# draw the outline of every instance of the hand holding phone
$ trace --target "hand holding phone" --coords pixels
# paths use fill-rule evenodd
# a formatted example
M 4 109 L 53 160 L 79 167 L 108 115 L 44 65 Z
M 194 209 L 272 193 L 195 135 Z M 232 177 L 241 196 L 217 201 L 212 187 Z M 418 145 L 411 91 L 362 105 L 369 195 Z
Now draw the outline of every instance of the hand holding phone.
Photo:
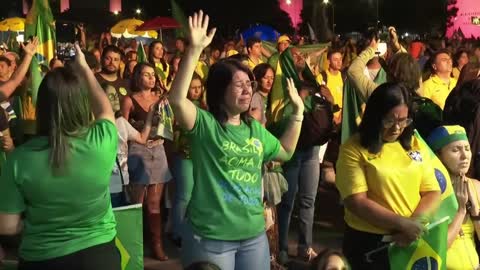
M 74 45 L 75 41 L 75 26 L 73 23 L 61 22 L 57 21 L 56 24 L 57 49 L 57 55 L 58 59 L 65 61 L 71 60 L 75 58 L 75 49 Z

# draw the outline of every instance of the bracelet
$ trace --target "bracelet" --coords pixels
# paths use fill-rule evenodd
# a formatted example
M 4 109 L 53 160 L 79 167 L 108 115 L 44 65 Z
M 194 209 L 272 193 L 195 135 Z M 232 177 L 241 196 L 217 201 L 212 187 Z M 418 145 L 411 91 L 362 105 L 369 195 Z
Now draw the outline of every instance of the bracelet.
M 298 122 L 302 122 L 304 118 L 304 116 L 302 115 L 292 114 L 290 117 L 291 120 Z

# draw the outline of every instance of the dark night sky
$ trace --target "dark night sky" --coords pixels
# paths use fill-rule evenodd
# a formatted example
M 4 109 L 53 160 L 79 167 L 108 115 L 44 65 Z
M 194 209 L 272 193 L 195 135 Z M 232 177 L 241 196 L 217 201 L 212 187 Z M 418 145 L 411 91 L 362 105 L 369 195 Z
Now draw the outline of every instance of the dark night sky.
M 442 27 L 445 15 L 445 0 L 329 0 L 335 4 L 335 20 L 337 32 L 345 32 L 355 30 L 363 30 L 369 24 L 373 24 L 376 16 L 376 5 L 377 1 L 379 5 L 379 15 L 381 24 L 394 25 L 404 31 L 429 32 L 434 27 Z M 208 12 L 212 19 L 212 25 L 217 25 L 222 33 L 232 33 L 239 28 L 244 28 L 256 23 L 264 23 L 272 25 L 282 32 L 289 30 L 285 16 L 278 8 L 278 1 L 286 0 L 177 0 L 178 4 L 184 9 L 185 13 L 189 14 L 194 10 L 201 8 Z M 70 0 L 73 14 L 88 23 L 107 26 L 119 19 L 108 13 L 108 0 Z M 145 12 L 141 15 L 144 19 L 158 15 L 170 16 L 170 0 L 123 0 L 123 9 L 122 16 L 131 17 L 135 8 L 141 8 Z M 2 4 L 0 11 L 0 17 L 4 17 L 16 15 L 21 15 L 21 0 L 1 0 Z M 59 0 L 51 0 L 52 9 L 57 13 Z M 323 1 L 321 0 L 304 0 L 304 8 L 309 8 L 313 1 Z M 327 14 L 331 15 L 331 8 Z

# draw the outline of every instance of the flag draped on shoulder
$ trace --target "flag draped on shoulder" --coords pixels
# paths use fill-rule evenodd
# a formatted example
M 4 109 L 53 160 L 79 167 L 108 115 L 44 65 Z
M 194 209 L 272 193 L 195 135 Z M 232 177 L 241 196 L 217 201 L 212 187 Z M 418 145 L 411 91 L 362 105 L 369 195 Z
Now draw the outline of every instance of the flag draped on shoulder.
M 270 97 L 268 114 L 269 112 L 270 117 L 268 117 L 269 121 L 268 126 L 276 126 L 277 128 L 273 127 L 274 133 L 283 133 L 282 129 L 285 121 L 293 112 L 290 103 L 287 87 L 287 78 L 292 78 L 298 91 L 301 86 L 301 81 L 296 69 L 292 53 L 290 48 L 287 48 L 284 52 L 277 56 L 272 56 L 273 61 L 269 61 L 269 64 L 274 65 L 275 73 L 275 77 Z M 315 77 L 306 63 L 302 75 L 304 80 L 317 84 Z M 309 106 L 305 106 L 306 110 L 308 110 Z
M 440 199 L 440 203 L 436 211 L 433 215 L 433 219 L 436 220 L 442 217 L 449 217 L 451 222 L 453 220 L 457 212 L 458 208 L 458 201 L 457 201 L 448 171 L 446 168 L 437 156 L 430 148 L 420 135 L 416 129 L 413 134 L 418 140 L 421 145 L 419 145 L 419 149 L 423 149 L 424 155 L 424 161 L 429 163 L 433 173 L 439 185 L 441 193 Z
M 344 143 L 352 135 L 357 131 L 367 102 L 359 93 L 354 84 L 349 77 L 344 84 L 343 108 L 342 109 L 341 143 Z M 378 85 L 385 83 L 387 81 L 385 69 L 381 68 L 378 73 L 374 81 Z
M 36 56 L 40 63 L 38 64 L 48 66 L 49 61 L 55 56 L 55 34 L 54 19 L 49 5 L 48 0 L 33 0 L 32 6 L 27 15 L 25 25 L 25 37 L 28 38 L 35 36 L 39 38 L 39 44 Z
M 421 238 L 413 243 L 408 247 L 404 248 L 393 245 L 389 246 L 389 254 L 390 270 L 414 270 L 418 269 L 433 270 L 446 270 L 447 238 L 449 217 L 446 216 L 426 226 L 427 232 L 423 234 Z
M 175 0 L 171 0 L 172 16 L 181 26 L 181 28 L 175 30 L 175 34 L 177 38 L 180 37 L 185 37 L 187 36 L 188 24 L 188 20 L 180 6 L 177 4 Z

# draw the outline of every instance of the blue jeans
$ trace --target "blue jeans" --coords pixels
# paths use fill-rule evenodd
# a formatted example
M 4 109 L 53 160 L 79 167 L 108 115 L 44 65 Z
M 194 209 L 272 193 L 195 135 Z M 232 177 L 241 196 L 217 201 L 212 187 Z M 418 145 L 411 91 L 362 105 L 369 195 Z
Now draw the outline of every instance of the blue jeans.
M 185 227 L 185 232 L 182 237 L 182 266 L 186 267 L 196 262 L 206 262 L 213 263 L 223 270 L 270 270 L 270 258 L 268 241 L 265 231 L 258 236 L 249 239 L 237 241 L 227 241 L 207 239 L 194 234 L 191 227 L 192 225 L 188 223 Z
M 288 236 L 290 221 L 295 199 L 298 191 L 299 215 L 298 240 L 298 249 L 304 251 L 312 246 L 312 235 L 314 216 L 314 208 L 320 175 L 319 152 L 320 146 L 315 146 L 304 150 L 297 150 L 291 160 L 285 164 L 283 168 L 285 177 L 288 183 L 288 191 L 282 196 L 282 200 L 278 207 L 279 243 L 280 251 L 288 251 Z
M 193 164 L 191 159 L 187 159 L 177 156 L 174 160 L 173 176 L 174 176 L 176 183 L 176 189 L 174 197 L 173 210 L 173 233 L 175 237 L 181 237 L 185 218 L 187 209 L 191 196 L 194 184 L 193 173 Z

